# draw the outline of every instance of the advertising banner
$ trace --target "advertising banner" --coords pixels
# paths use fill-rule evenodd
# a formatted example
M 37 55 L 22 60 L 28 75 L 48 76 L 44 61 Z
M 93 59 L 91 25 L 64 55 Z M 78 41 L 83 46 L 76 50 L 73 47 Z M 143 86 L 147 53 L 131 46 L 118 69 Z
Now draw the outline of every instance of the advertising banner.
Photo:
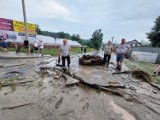
M 14 31 L 12 31 L 0 30 L 0 38 L 4 40 L 10 39 L 15 40 L 13 39 L 17 39 L 17 37 Z
M 25 32 L 24 23 L 24 22 L 13 20 L 13 27 L 15 32 L 25 33 L 23 32 Z M 34 24 L 29 23 L 27 24 L 28 26 L 28 33 L 31 34 L 36 34 L 36 25 Z
M 6 19 L 2 18 L 0 18 L 0 30 L 2 30 L 13 31 L 13 20 Z

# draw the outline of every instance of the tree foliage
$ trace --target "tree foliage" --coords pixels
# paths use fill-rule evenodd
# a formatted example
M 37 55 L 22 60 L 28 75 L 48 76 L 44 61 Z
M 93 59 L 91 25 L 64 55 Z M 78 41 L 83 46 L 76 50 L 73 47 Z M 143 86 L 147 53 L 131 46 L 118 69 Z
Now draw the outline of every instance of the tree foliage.
M 158 16 L 155 21 L 155 24 L 153 28 L 152 28 L 150 33 L 145 33 L 147 34 L 147 38 L 150 40 L 153 47 L 160 47 L 160 16 Z
M 37 34 L 41 35 L 48 36 L 52 37 L 56 39 L 57 38 L 64 38 L 79 42 L 81 45 L 88 46 L 88 47 L 97 49 L 97 50 L 101 47 L 103 34 L 101 33 L 101 29 L 95 31 L 93 34 L 91 39 L 85 39 L 81 38 L 79 34 L 74 34 L 70 35 L 69 33 L 66 33 L 62 31 L 60 32 L 55 32 L 43 31 L 39 28 L 38 24 L 36 30 Z
M 79 34 L 72 34 L 74 35 L 70 36 L 70 39 L 76 41 L 80 41 L 81 39 Z
M 39 25 L 37 25 L 36 28 L 36 33 L 40 35 L 44 34 L 43 33 L 39 27 Z
M 101 29 L 97 29 L 99 30 L 94 31 L 91 39 L 91 43 L 94 49 L 99 50 L 102 44 L 103 36 L 103 32 L 102 34 Z

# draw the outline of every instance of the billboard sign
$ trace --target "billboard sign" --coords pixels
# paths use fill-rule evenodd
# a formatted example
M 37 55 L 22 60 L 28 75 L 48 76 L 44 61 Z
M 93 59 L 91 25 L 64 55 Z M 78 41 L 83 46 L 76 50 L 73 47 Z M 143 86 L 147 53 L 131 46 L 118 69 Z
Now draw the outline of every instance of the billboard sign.
M 23 33 L 25 32 L 24 22 L 13 20 L 6 19 L 2 18 L 0 18 L 0 30 L 9 31 L 11 31 Z M 27 23 L 28 29 L 28 33 L 31 34 L 36 34 L 36 24 Z
M 24 23 L 24 22 L 13 20 L 13 25 L 15 33 L 16 32 L 24 33 L 25 32 Z M 31 34 L 36 34 L 36 25 L 34 24 L 29 23 L 27 24 L 28 28 L 28 33 Z
M 0 18 L 0 30 L 14 31 L 13 28 L 13 20 L 5 19 L 4 18 Z

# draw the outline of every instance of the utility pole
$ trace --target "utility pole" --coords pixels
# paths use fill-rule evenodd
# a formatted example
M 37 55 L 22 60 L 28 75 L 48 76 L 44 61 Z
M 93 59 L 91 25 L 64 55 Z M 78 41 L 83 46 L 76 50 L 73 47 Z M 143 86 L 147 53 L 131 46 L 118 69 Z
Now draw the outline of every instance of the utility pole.
M 112 45 L 113 43 L 113 41 L 114 37 L 115 36 L 111 37 L 112 41 Z
M 28 31 L 27 20 L 25 8 L 25 2 L 26 1 L 22 0 L 22 7 L 23 11 L 24 23 L 25 27 L 24 25 L 25 29 L 25 39 L 29 40 L 28 39 Z

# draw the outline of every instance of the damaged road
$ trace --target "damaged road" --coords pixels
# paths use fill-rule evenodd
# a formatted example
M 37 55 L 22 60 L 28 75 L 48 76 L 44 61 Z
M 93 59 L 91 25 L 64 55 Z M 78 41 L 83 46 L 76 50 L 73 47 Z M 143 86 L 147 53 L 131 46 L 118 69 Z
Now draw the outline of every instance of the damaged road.
M 116 72 L 114 64 L 109 64 L 108 68 L 102 65 L 92 66 L 85 66 L 79 65 L 78 60 L 80 56 L 76 55 L 71 58 L 71 70 L 64 70 L 60 67 L 56 65 L 56 59 L 52 58 L 42 59 L 43 58 L 36 59 L 20 60 L 8 61 L 6 67 L 1 67 L 0 72 L 0 84 L 1 88 L 0 95 L 0 116 L 1 120 L 159 120 L 160 116 L 160 96 L 159 85 L 155 85 L 154 83 L 149 84 L 149 83 L 135 79 L 129 74 L 111 74 Z M 1 61 L 0 66 L 4 66 L 3 65 L 5 61 Z M 22 84 L 14 84 L 19 82 L 22 82 Z M 6 84 L 9 86 L 4 86 Z M 26 82 L 31 81 L 33 82 Z

